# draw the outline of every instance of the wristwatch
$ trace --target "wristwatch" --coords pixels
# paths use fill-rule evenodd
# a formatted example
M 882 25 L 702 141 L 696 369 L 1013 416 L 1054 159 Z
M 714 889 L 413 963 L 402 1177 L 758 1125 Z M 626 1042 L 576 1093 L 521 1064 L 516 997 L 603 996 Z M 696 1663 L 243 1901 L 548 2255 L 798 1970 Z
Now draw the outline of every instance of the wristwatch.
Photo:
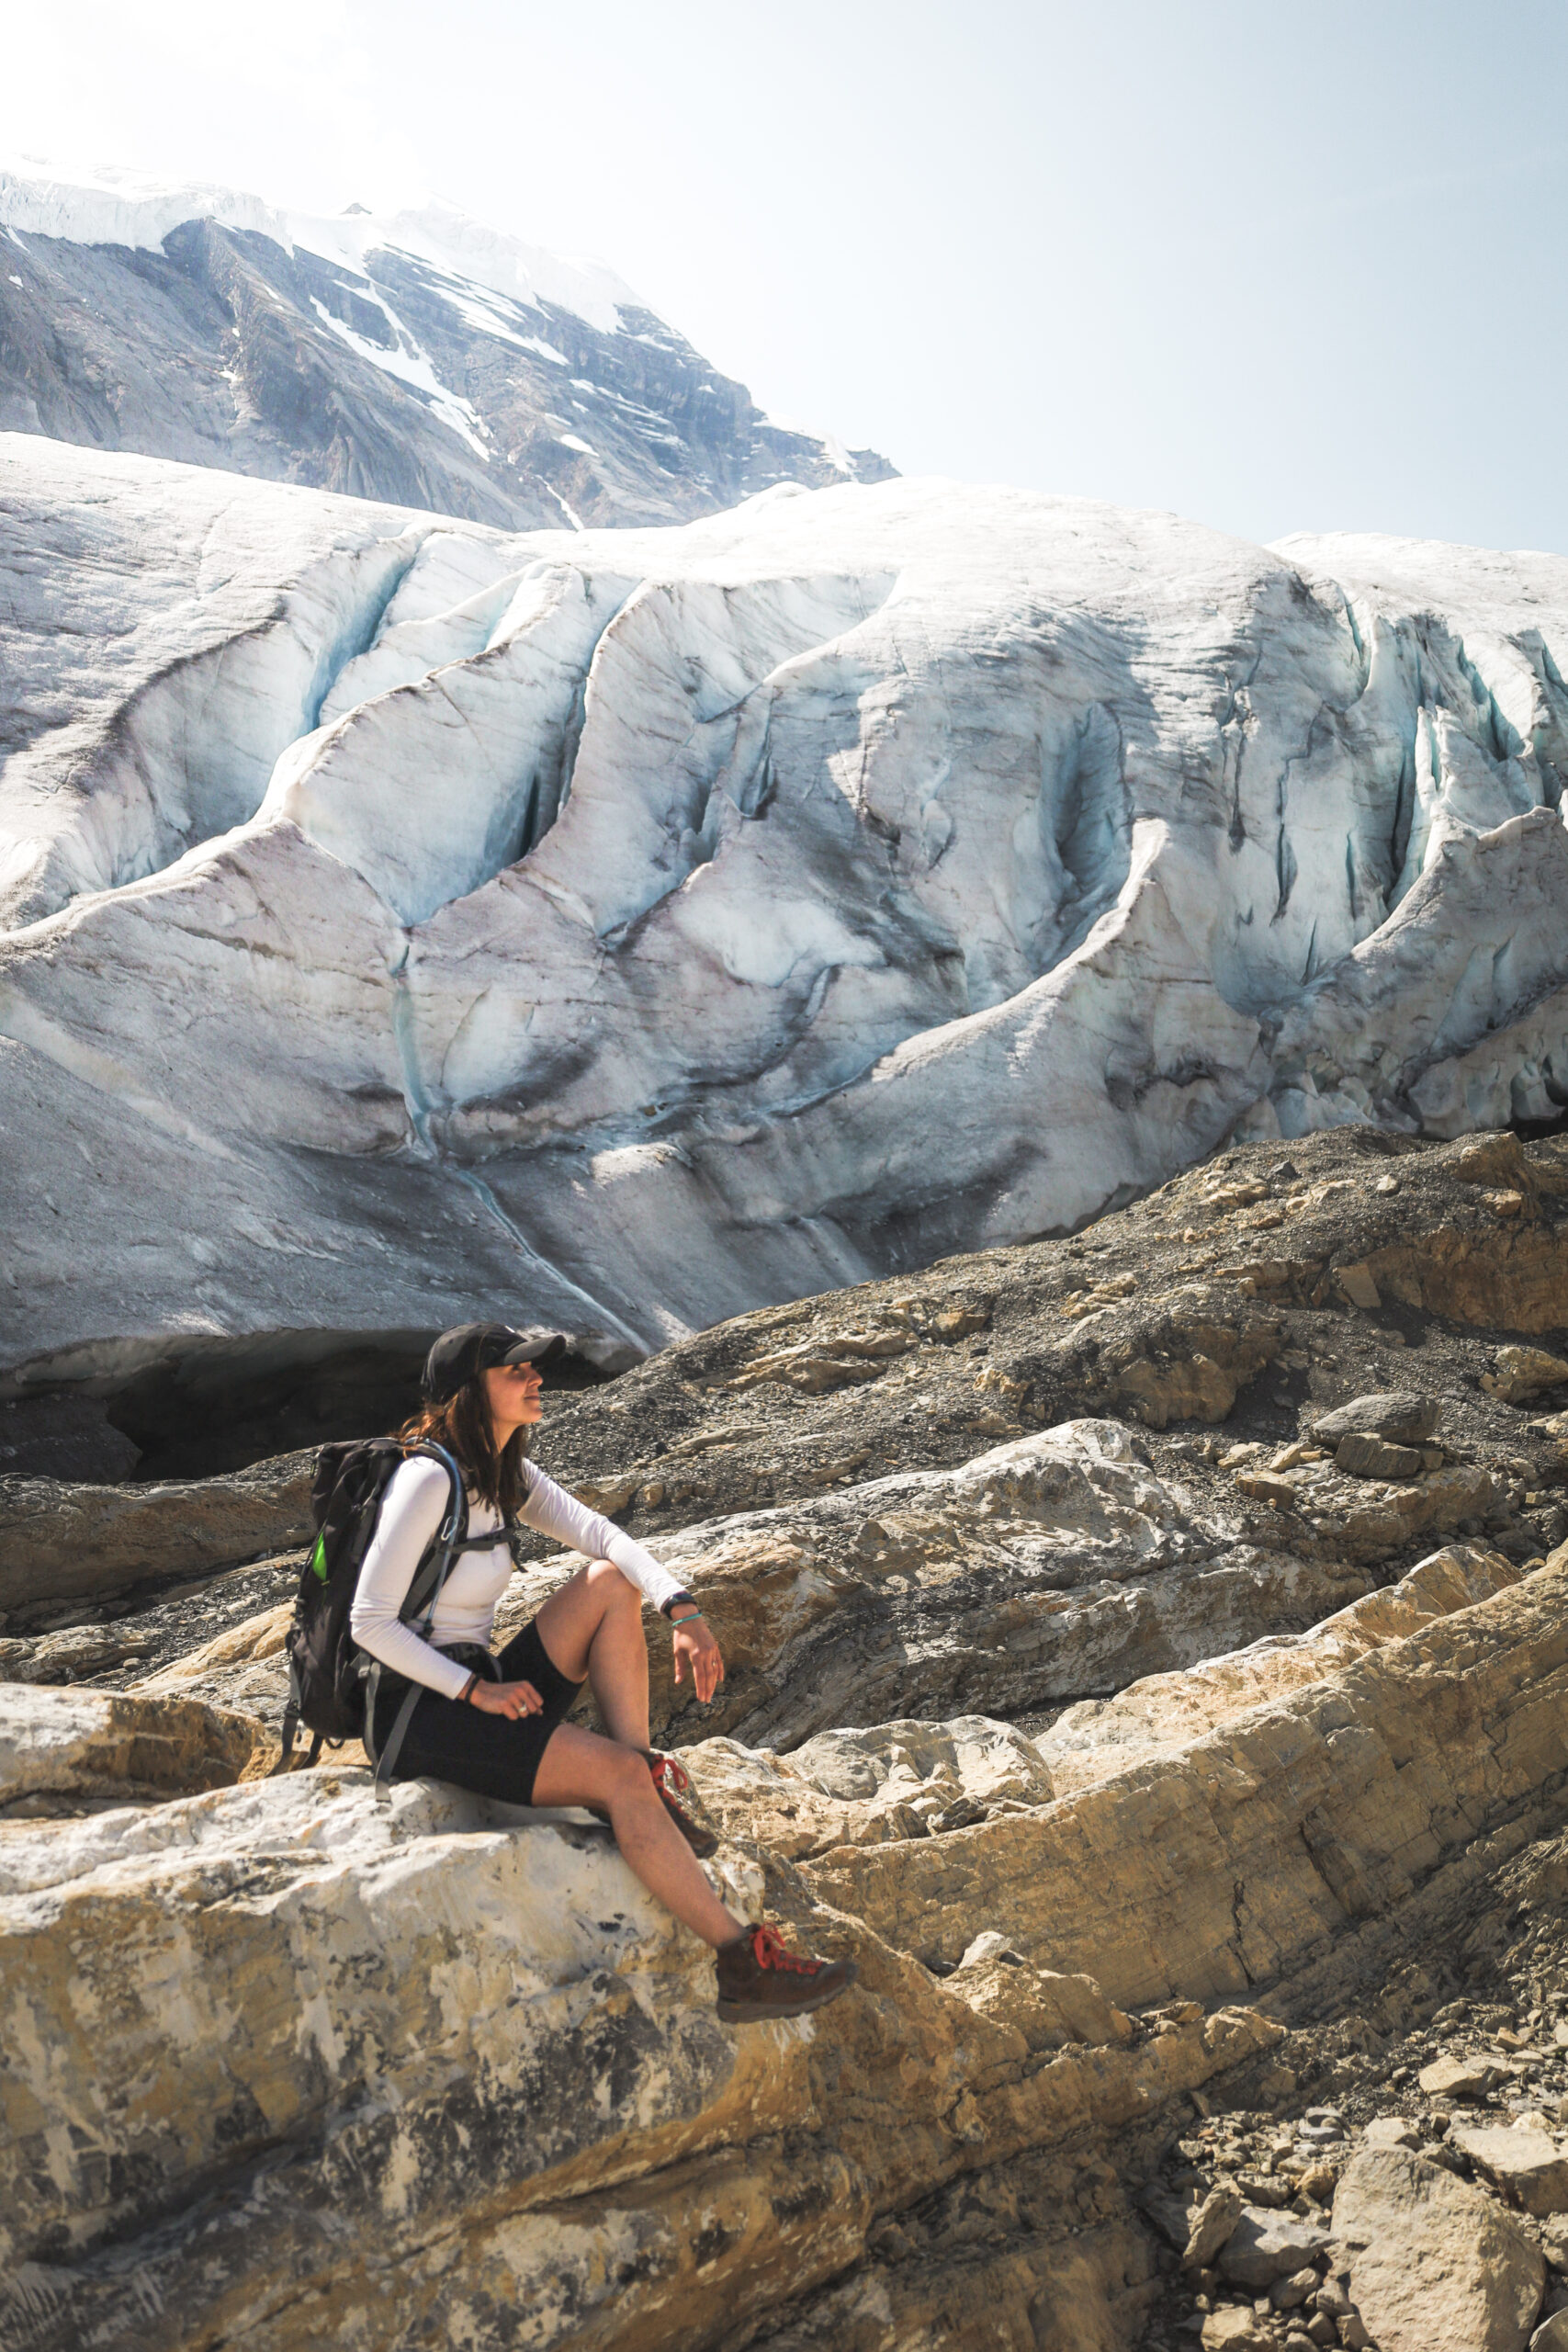
M 660 1613 L 671 1620 L 672 1610 L 682 1605 L 693 1610 L 700 1608 L 695 1597 L 688 1591 L 682 1589 L 671 1595 L 660 1606 Z

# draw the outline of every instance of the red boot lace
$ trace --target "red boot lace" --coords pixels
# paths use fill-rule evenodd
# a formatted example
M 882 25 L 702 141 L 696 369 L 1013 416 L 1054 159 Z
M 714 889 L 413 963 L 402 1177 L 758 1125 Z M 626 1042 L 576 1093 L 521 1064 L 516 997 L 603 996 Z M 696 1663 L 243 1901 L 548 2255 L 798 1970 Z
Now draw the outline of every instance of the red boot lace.
M 654 1754 L 650 1758 L 650 1770 L 656 1785 L 662 1791 L 669 1787 L 676 1795 L 683 1797 L 690 1793 L 691 1786 L 689 1776 L 673 1758 L 661 1754 Z
M 787 1950 L 778 1930 L 763 1924 L 753 1930 L 750 1939 L 753 1954 L 759 1968 L 811 1974 L 818 1973 L 823 1963 L 793 1954 Z

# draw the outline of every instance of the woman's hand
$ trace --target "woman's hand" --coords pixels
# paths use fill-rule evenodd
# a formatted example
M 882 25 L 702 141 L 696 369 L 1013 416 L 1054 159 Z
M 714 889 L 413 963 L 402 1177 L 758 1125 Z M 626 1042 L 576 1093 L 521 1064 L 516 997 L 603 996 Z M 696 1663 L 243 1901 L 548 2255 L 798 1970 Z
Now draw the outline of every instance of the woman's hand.
M 468 1702 L 486 1713 L 501 1715 L 514 1720 L 521 1715 L 536 1713 L 542 1711 L 544 1702 L 535 1687 L 527 1681 L 499 1682 L 481 1678 L 473 1687 Z
M 720 1647 L 705 1620 L 689 1614 L 674 1619 L 674 1680 L 678 1686 L 683 1679 L 683 1665 L 689 1662 L 694 1688 L 700 1702 L 710 1702 L 725 1673 Z

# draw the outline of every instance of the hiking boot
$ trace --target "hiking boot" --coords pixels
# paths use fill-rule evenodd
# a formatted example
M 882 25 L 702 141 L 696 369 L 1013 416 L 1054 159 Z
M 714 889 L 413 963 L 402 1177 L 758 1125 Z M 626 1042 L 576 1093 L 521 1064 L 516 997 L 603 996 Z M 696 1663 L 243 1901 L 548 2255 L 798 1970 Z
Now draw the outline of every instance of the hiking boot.
M 777 1928 L 763 1924 L 719 1949 L 716 1954 L 717 1986 L 716 2010 L 720 2020 L 735 2024 L 795 2017 L 814 2011 L 834 1999 L 855 1981 L 859 1971 L 853 1960 L 827 1962 L 789 1952 Z
M 658 1792 L 666 1810 L 698 1859 L 707 1859 L 716 1851 L 721 1840 L 696 1818 L 689 1807 L 694 1793 L 689 1776 L 674 1757 L 649 1749 L 645 1753 Z

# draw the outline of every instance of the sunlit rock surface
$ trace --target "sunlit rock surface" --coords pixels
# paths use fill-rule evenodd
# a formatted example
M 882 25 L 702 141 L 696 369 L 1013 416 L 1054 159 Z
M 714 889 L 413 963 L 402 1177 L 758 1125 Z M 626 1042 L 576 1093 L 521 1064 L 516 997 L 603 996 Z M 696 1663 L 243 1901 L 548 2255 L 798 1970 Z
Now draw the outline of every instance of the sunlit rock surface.
M 935 481 L 773 493 L 681 529 L 521 535 L 16 436 L 2 442 L 6 680 L 0 859 L 11 925 L 0 954 L 10 1367 L 112 1377 L 167 1349 L 245 1344 L 254 1335 L 423 1329 L 482 1310 L 550 1317 L 610 1363 L 752 1305 L 1078 1223 L 1240 1133 L 1263 1137 L 1359 1119 L 1437 1134 L 1555 1114 L 1568 1099 L 1567 562 L 1362 539 L 1255 548 L 1167 515 Z
M 1159 2287 L 1150 2239 L 1117 2176 L 1173 2139 L 1202 2085 L 1247 2110 L 1294 2090 L 1294 2072 L 1259 2075 L 1271 2052 L 1293 2058 L 1325 1988 L 1365 1999 L 1397 1950 L 1487 1909 L 1499 1860 L 1561 1830 L 1568 1560 L 1471 1601 L 1461 1578 L 1353 1656 L 1329 1640 L 1303 1650 L 1292 1688 L 1242 1690 L 1202 1727 L 1145 1690 L 1152 1751 L 1052 1802 L 1029 1747 L 1000 1724 L 894 1724 L 772 1758 L 718 1741 L 691 1753 L 726 1835 L 714 1871 L 739 1909 L 768 1908 L 819 1947 L 857 1949 L 861 1984 L 815 2021 L 728 2032 L 713 2018 L 707 1957 L 643 1895 L 600 1828 L 523 1818 L 428 1781 L 376 1793 L 366 1772 L 336 1767 L 254 1780 L 245 1718 L 172 1698 L 12 1690 L 0 1712 L 0 1938 L 4 2319 L 38 2352 L 96 2341 L 174 2347 L 399 2340 L 739 2351 L 771 2324 L 790 2343 L 986 2345 L 998 2303 L 1034 2307 L 1045 2343 L 1132 2352 Z M 157 1787 L 124 1753 L 139 1738 L 171 1765 Z M 1002 2208 L 978 2244 L 962 2204 Z M 852 2305 L 886 2323 L 876 2334 L 841 2332 Z

